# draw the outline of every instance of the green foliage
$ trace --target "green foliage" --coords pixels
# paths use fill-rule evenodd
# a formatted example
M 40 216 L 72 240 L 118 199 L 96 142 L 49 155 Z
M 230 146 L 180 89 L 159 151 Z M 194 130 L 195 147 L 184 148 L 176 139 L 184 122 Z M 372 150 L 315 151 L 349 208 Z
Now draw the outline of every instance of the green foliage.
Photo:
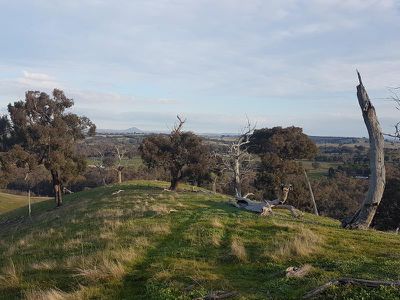
M 67 98 L 61 90 L 54 89 L 52 97 L 42 92 L 32 91 L 28 91 L 25 96 L 25 100 L 8 104 L 8 109 L 10 120 L 10 136 L 7 141 L 9 149 L 11 148 L 9 156 L 16 159 L 10 163 L 16 163 L 20 167 L 25 167 L 30 171 L 34 169 L 37 165 L 43 164 L 50 172 L 53 178 L 53 186 L 60 185 L 75 178 L 85 167 L 85 158 L 74 150 L 77 142 L 85 138 L 85 134 L 93 135 L 95 132 L 95 125 L 86 117 L 81 117 L 67 111 L 72 107 L 74 103 L 72 99 Z
M 251 137 L 248 146 L 249 152 L 259 155 L 261 160 L 255 184 L 258 189 L 263 191 L 263 197 L 267 199 L 274 199 L 278 196 L 277 193 L 279 185 L 284 183 L 288 183 L 289 175 L 302 175 L 302 167 L 294 160 L 303 159 L 308 159 L 314 157 L 318 150 L 315 144 L 308 136 L 303 133 L 301 128 L 295 127 L 281 128 L 283 127 L 275 127 L 270 129 L 266 128 L 254 131 Z M 295 181 L 299 182 L 298 177 Z
M 279 127 L 275 127 L 270 129 L 266 128 L 255 130 L 250 139 L 250 143 L 248 146 L 249 151 L 253 153 L 262 155 L 265 154 L 275 154 L 281 159 L 285 160 L 306 159 L 314 157 L 317 153 L 318 149 L 314 142 L 306 135 L 302 132 L 302 128 L 296 127 L 289 127 L 285 128 Z
M 210 161 L 209 149 L 203 143 L 202 139 L 198 136 L 191 132 L 182 132 L 181 129 L 183 122 L 168 135 L 155 135 L 145 138 L 139 148 L 144 163 L 150 168 L 161 167 L 170 173 L 171 183 L 170 189 L 174 190 L 180 181 L 190 176 L 193 178 L 204 178 L 208 173 Z

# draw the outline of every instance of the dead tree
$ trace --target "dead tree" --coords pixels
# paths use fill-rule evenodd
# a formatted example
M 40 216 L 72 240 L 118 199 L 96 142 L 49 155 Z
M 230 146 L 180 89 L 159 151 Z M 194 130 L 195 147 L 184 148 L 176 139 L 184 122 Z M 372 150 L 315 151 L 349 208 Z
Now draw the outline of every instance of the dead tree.
M 127 151 L 123 147 L 115 146 L 116 156 L 117 162 L 116 160 L 116 165 L 115 170 L 117 171 L 118 177 L 118 183 L 121 184 L 122 182 L 122 172 L 124 168 L 124 166 L 122 163 L 125 155 Z
M 396 109 L 399 110 L 400 110 L 400 96 L 398 92 L 400 89 L 400 87 L 396 87 L 398 88 L 391 88 L 389 89 L 392 94 L 393 95 L 389 98 L 394 101 L 396 105 Z M 394 126 L 395 128 L 395 133 L 393 134 L 385 134 L 388 136 L 393 138 L 400 139 L 400 122 L 399 122 Z
M 99 160 L 96 160 L 94 166 L 97 168 L 102 179 L 102 183 L 105 187 L 106 183 L 106 168 L 104 164 L 105 156 L 105 155 L 104 151 L 97 150 L 99 156 Z
M 235 191 L 237 197 L 242 197 L 242 187 L 241 189 L 242 178 L 247 174 L 252 171 L 252 156 L 247 150 L 246 146 L 250 141 L 250 137 L 256 126 L 252 126 L 249 120 L 247 124 L 242 131 L 241 135 L 234 141 L 229 145 L 227 153 L 221 155 L 222 162 L 224 166 L 224 170 L 230 171 L 233 175 L 233 180 Z
M 384 139 L 375 109 L 370 100 L 366 90 L 362 82 L 360 74 L 358 73 L 359 84 L 357 87 L 357 97 L 362 113 L 364 121 L 368 131 L 370 144 L 370 168 L 371 172 L 369 182 L 369 189 L 367 195 L 358 211 L 350 219 L 343 221 L 342 226 L 346 228 L 357 229 L 367 229 L 370 225 L 381 201 L 385 186 L 384 144 Z

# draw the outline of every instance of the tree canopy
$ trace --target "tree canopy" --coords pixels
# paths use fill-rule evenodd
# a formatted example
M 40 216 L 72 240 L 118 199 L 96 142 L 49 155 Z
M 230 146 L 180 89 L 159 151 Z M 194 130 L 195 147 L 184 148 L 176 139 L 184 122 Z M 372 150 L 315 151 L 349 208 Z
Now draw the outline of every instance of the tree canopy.
M 179 119 L 179 125 L 176 126 L 169 135 L 155 135 L 145 138 L 139 148 L 143 160 L 146 165 L 151 168 L 158 167 L 162 167 L 170 173 L 171 182 L 170 189 L 175 191 L 179 182 L 188 176 L 201 173 L 208 168 L 209 162 L 209 153 L 208 149 L 203 143 L 202 139 L 198 136 L 191 132 L 183 132 L 182 127 L 185 122 Z
M 85 166 L 85 158 L 75 151 L 75 147 L 77 142 L 85 138 L 86 135 L 91 135 L 95 134 L 95 125 L 86 117 L 76 115 L 68 110 L 74 105 L 73 100 L 66 97 L 63 91 L 55 89 L 51 96 L 43 92 L 33 91 L 26 92 L 25 96 L 25 100 L 18 101 L 8 105 L 8 111 L 10 119 L 9 124 L 9 134 L 6 139 L 2 133 L 0 139 L 5 140 L 3 148 L 18 154 L 17 158 L 21 158 L 18 163 L 29 164 L 30 167 L 43 164 L 51 174 L 57 205 L 61 205 L 62 201 L 62 185 L 83 170 Z M 1 134 L 7 127 L 6 122 L 2 118 L 1 127 Z
M 279 185 L 287 183 L 288 176 L 292 174 L 301 174 L 301 166 L 294 160 L 303 159 L 309 159 L 314 157 L 318 150 L 317 146 L 308 136 L 303 133 L 302 128 L 294 127 L 286 127 L 288 128 L 277 127 L 273 128 L 265 128 L 257 130 L 250 136 L 250 141 L 247 147 L 249 152 L 259 155 L 260 159 L 260 163 L 255 184 L 257 188 L 263 190 L 264 197 L 269 198 L 277 197 L 277 193 Z

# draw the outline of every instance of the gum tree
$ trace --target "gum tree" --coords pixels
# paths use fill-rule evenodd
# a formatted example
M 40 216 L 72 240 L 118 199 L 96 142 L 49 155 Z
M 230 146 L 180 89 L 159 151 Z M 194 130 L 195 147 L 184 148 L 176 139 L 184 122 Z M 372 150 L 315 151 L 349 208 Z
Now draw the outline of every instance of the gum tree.
M 43 92 L 35 91 L 28 91 L 25 95 L 25 100 L 18 101 L 8 105 L 8 111 L 10 119 L 10 147 L 14 149 L 18 147 L 19 155 L 29 157 L 38 165 L 44 165 L 51 175 L 56 205 L 59 206 L 62 204 L 62 194 L 63 184 L 83 171 L 86 165 L 85 157 L 76 152 L 76 144 L 80 141 L 84 139 L 86 135 L 94 135 L 96 127 L 87 117 L 76 115 L 68 110 L 74 105 L 73 100 L 66 97 L 63 91 L 54 88 L 51 96 Z

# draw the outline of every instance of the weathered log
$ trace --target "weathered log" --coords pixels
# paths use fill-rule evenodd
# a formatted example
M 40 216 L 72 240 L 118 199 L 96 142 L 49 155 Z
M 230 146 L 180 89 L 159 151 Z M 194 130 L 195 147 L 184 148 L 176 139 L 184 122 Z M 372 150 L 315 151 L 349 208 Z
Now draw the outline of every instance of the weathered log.
M 385 186 L 384 146 L 384 139 L 375 109 L 371 102 L 364 86 L 363 85 L 360 74 L 358 73 L 359 84 L 357 87 L 357 95 L 360 107 L 362 111 L 363 118 L 368 131 L 370 144 L 370 168 L 371 172 L 369 182 L 369 189 L 366 197 L 357 213 L 351 218 L 343 222 L 342 227 L 349 228 L 367 229 L 370 225 L 381 201 Z
M 317 288 L 309 292 L 303 296 L 303 299 L 309 299 L 316 296 L 320 294 L 332 286 L 339 285 L 348 285 L 346 284 L 358 285 L 370 288 L 378 288 L 382 286 L 396 287 L 400 287 L 400 281 L 390 281 L 370 280 L 350 278 L 339 278 L 341 279 L 336 279 L 332 280 Z
M 268 201 L 264 200 L 263 202 L 255 201 L 242 197 L 236 196 L 236 200 L 233 204 L 234 206 L 250 211 L 254 212 L 259 213 L 263 216 L 267 216 L 268 215 L 273 214 L 272 208 L 275 208 L 286 209 L 290 211 L 293 217 L 298 217 L 301 215 L 297 212 L 299 211 L 294 207 L 290 205 L 284 205 L 279 203 L 282 203 L 278 200 Z

